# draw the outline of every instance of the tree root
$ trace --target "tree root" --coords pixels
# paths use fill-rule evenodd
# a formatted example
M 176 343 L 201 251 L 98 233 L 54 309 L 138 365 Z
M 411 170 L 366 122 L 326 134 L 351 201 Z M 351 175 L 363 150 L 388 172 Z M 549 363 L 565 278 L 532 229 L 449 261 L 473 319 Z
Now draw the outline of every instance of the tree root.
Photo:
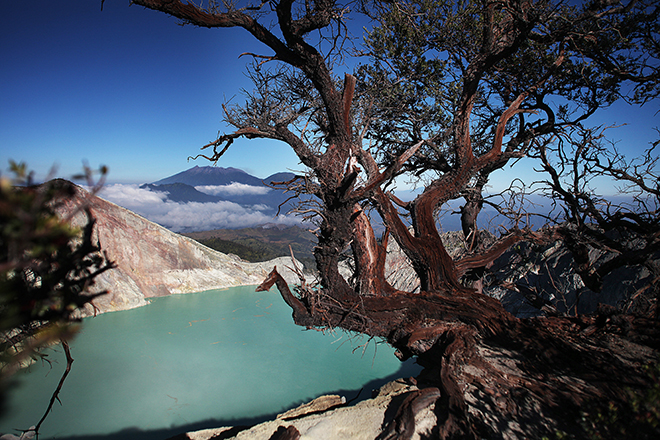
M 410 392 L 398 409 L 394 419 L 390 422 L 381 434 L 377 438 L 377 440 L 408 440 L 412 438 L 416 430 L 415 416 L 423 410 L 436 402 L 440 396 L 440 391 L 436 388 L 427 388 Z

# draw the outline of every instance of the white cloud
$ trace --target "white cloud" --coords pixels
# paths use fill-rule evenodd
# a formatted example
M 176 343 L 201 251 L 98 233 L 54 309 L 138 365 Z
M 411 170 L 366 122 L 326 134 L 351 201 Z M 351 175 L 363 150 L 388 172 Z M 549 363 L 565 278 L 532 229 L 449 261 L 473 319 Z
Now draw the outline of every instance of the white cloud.
M 266 186 L 256 186 L 235 182 L 228 185 L 209 185 L 197 186 L 194 188 L 201 192 L 212 195 L 225 195 L 232 196 L 255 195 L 266 195 L 270 190 L 270 188 Z
M 100 194 L 101 197 L 136 213 L 150 220 L 177 232 L 184 231 L 197 231 L 224 228 L 232 228 L 249 227 L 267 223 L 277 223 L 290 225 L 300 223 L 297 217 L 281 215 L 274 218 L 273 215 L 262 212 L 263 206 L 244 207 L 233 202 L 223 201 L 212 203 L 201 203 L 197 202 L 179 203 L 166 200 L 166 195 L 162 193 L 139 188 L 139 185 L 130 185 L 116 184 L 106 186 Z
M 103 198 L 128 209 L 135 207 L 154 205 L 163 203 L 167 197 L 167 193 L 163 192 L 155 192 L 148 189 L 142 189 L 136 184 L 111 184 L 103 187 L 99 195 Z
M 271 209 L 268 205 L 262 204 L 254 204 L 256 205 L 252 205 L 251 208 L 252 209 L 256 211 L 265 211 Z

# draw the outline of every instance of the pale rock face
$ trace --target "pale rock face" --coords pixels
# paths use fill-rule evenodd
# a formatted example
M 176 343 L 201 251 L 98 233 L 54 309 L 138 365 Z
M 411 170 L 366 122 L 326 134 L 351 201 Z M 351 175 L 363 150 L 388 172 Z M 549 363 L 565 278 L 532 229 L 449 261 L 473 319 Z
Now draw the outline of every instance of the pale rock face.
M 124 310 L 146 305 L 148 298 L 164 296 L 177 293 L 187 293 L 245 285 L 259 285 L 274 267 L 290 282 L 298 281 L 296 275 L 287 267 L 291 265 L 291 258 L 281 257 L 267 262 L 251 263 L 232 255 L 227 255 L 208 248 L 195 241 L 172 232 L 130 211 L 92 195 L 79 188 L 77 196 L 66 204 L 60 213 L 64 218 L 71 217 L 71 224 L 82 228 L 88 220 L 80 207 L 87 206 L 96 220 L 94 241 L 98 239 L 102 249 L 117 267 L 98 276 L 89 292 L 109 291 L 93 301 L 94 307 L 88 306 L 82 313 L 82 317 L 110 311 Z
M 383 433 L 383 429 L 392 419 L 397 409 L 407 394 L 419 388 L 402 380 L 398 380 L 382 386 L 373 398 L 362 401 L 352 406 L 338 406 L 323 412 L 316 412 L 291 419 L 277 419 L 259 424 L 231 435 L 231 427 L 224 427 L 193 432 L 180 435 L 170 440 L 208 440 L 219 437 L 228 439 L 243 440 L 269 440 L 280 426 L 286 427 L 294 426 L 301 435 L 300 440 L 373 440 Z M 429 433 L 429 426 L 436 426 L 435 415 L 430 411 L 421 411 L 415 419 L 415 432 L 412 438 L 417 440 L 436 433 Z M 300 407 L 311 405 L 311 402 Z

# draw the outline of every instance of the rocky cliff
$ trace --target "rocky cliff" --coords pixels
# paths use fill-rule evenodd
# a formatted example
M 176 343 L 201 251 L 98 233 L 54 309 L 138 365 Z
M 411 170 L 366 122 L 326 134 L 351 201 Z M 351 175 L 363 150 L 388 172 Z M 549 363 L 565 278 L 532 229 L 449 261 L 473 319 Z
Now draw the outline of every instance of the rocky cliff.
M 499 300 L 508 311 L 518 317 L 525 318 L 547 314 L 566 314 L 570 315 L 595 313 L 600 303 L 615 307 L 627 313 L 636 312 L 643 314 L 648 313 L 650 289 L 644 289 L 650 283 L 650 272 L 641 266 L 631 266 L 618 269 L 605 276 L 601 292 L 595 292 L 586 287 L 574 269 L 570 252 L 563 243 L 559 241 L 539 246 L 529 242 L 521 242 L 511 247 L 478 275 L 483 293 Z M 410 262 L 393 239 L 388 242 L 388 253 L 386 263 L 387 280 L 398 289 L 416 291 L 419 287 L 419 281 Z M 442 233 L 443 242 L 452 259 L 465 255 L 466 247 L 461 231 Z M 599 265 L 613 256 L 606 252 L 592 250 L 594 264 Z M 495 236 L 482 232 L 486 247 L 492 243 Z M 345 270 L 345 277 L 350 278 L 350 271 Z
M 208 248 L 191 239 L 172 232 L 130 211 L 92 195 L 78 187 L 76 196 L 65 204 L 61 212 L 62 217 L 70 217 L 74 226 L 83 226 L 88 221 L 81 207 L 87 206 L 96 220 L 95 235 L 109 259 L 115 262 L 116 268 L 100 275 L 90 290 L 95 293 L 106 289 L 109 293 L 93 300 L 96 311 L 90 305 L 82 314 L 86 316 L 96 313 L 129 309 L 147 304 L 148 298 L 180 293 L 186 293 L 244 285 L 259 284 L 275 266 L 292 282 L 298 279 L 287 266 L 291 266 L 291 258 L 280 258 L 260 263 L 249 263 L 235 256 L 223 254 Z

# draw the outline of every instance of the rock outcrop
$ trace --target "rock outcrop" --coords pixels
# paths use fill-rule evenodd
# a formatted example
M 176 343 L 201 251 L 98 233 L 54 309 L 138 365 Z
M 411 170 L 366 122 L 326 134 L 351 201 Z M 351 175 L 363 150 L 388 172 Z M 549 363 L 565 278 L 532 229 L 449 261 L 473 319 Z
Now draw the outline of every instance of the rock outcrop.
M 178 293 L 188 293 L 235 286 L 259 284 L 276 265 L 290 283 L 298 279 L 288 267 L 292 265 L 291 258 L 283 257 L 260 263 L 250 263 L 232 255 L 226 255 L 208 248 L 191 239 L 172 232 L 128 210 L 90 194 L 81 188 L 77 188 L 77 194 L 62 207 L 60 214 L 66 218 L 70 218 L 73 226 L 83 227 L 88 220 L 81 207 L 88 207 L 96 221 L 94 233 L 107 257 L 116 264 L 116 268 L 100 275 L 90 290 L 94 292 L 108 290 L 107 294 L 94 299 L 93 304 L 81 312 L 83 316 L 106 312 L 130 309 L 147 304 L 147 299 Z
M 408 381 L 400 379 L 389 383 L 380 388 L 371 399 L 364 400 L 352 406 L 344 406 L 334 407 L 327 411 L 315 412 L 294 418 L 279 418 L 247 428 L 223 427 L 181 434 L 168 440 L 207 440 L 220 438 L 242 440 L 267 440 L 275 438 L 293 438 L 323 440 L 372 440 L 378 438 L 399 438 L 404 432 L 414 439 L 438 437 L 435 427 L 437 421 L 432 406 L 421 411 L 414 417 L 411 412 L 407 426 L 395 425 L 392 421 L 397 413 L 407 410 L 408 397 L 421 393 L 416 385 Z M 297 433 L 294 437 L 278 437 L 278 433 L 288 430 Z M 327 398 L 334 398 L 334 396 L 323 396 L 315 400 Z M 308 407 L 311 403 L 300 406 L 301 408 Z
M 595 292 L 586 287 L 573 267 L 570 251 L 559 241 L 541 246 L 523 241 L 510 248 L 485 269 L 480 279 L 484 293 L 499 300 L 508 311 L 518 317 L 524 318 L 543 315 L 547 313 L 572 315 L 594 313 L 600 304 L 605 304 L 627 312 L 644 312 L 646 297 L 643 290 L 649 283 L 649 271 L 640 266 L 631 266 L 617 269 L 605 277 L 601 291 Z M 410 262 L 393 239 L 389 241 L 386 267 L 387 279 L 395 288 L 414 291 L 419 289 L 419 281 Z M 443 243 L 452 258 L 460 257 L 467 251 L 462 232 L 454 231 L 442 234 Z M 612 256 L 606 252 L 592 250 L 594 265 L 600 265 Z M 487 248 L 495 237 L 482 232 Z M 349 279 L 351 274 L 347 264 L 344 275 Z
M 590 290 L 576 272 L 573 263 L 573 257 L 565 245 L 559 241 L 546 245 L 537 245 L 527 242 L 522 242 L 512 247 L 496 260 L 486 273 L 484 279 L 484 292 L 501 301 L 505 308 L 518 317 L 532 317 L 545 313 L 574 316 L 596 312 L 600 304 L 611 306 L 628 313 L 634 312 L 646 314 L 650 305 L 648 296 L 653 292 L 648 288 L 651 280 L 649 270 L 639 265 L 633 265 L 616 269 L 604 277 L 602 289 L 597 292 Z M 596 267 L 611 258 L 613 254 L 592 249 L 591 259 Z

